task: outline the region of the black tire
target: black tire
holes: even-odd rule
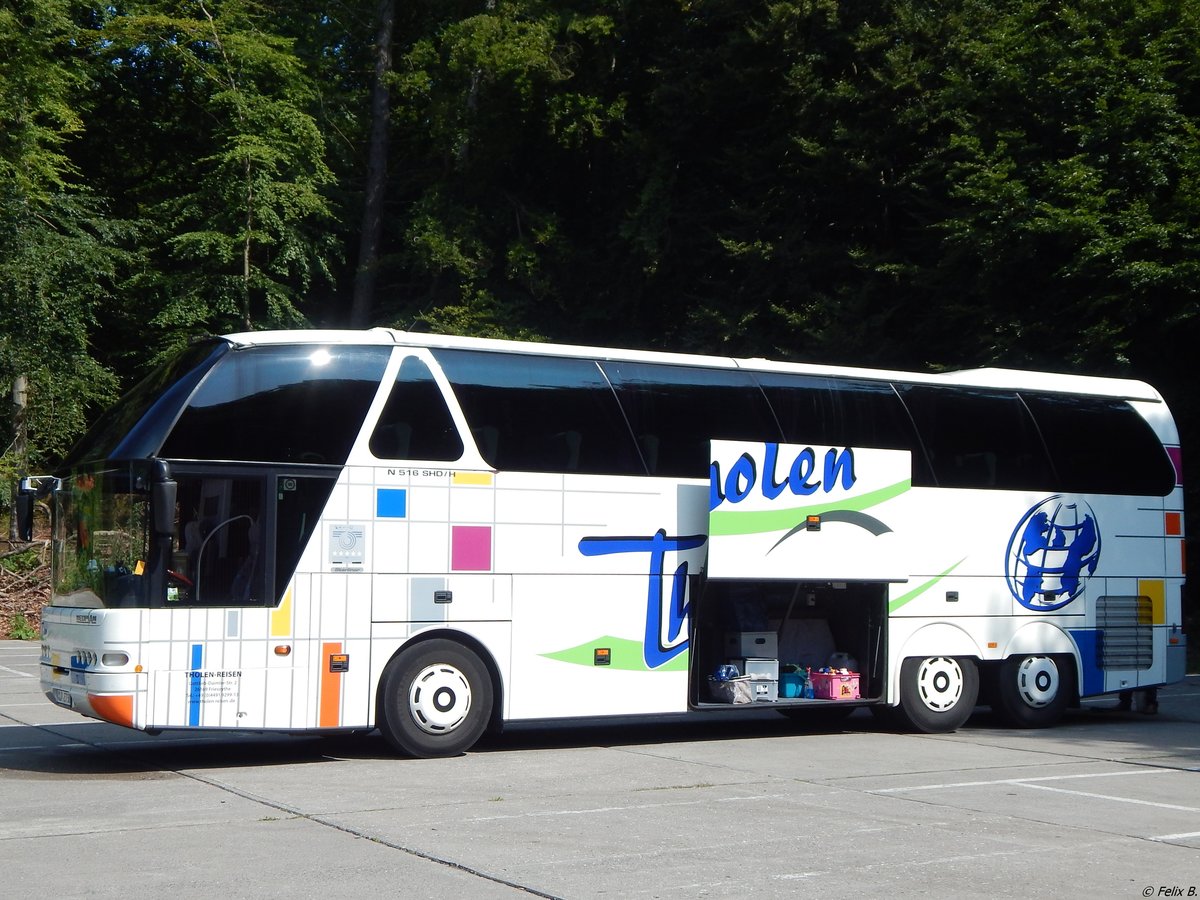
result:
[[[937,733],[954,731],[964,723],[971,714],[976,704],[979,688],[978,670],[974,659],[967,657],[906,658],[901,666],[900,687],[901,710],[905,719],[914,730],[926,733]]]
[[[1005,658],[995,670],[995,682],[993,686],[993,711],[1007,726],[1019,728],[1045,728],[1059,721],[1075,694],[1075,670],[1073,658],[1064,657],[1023,655]]]
[[[402,651],[388,663],[381,678],[378,699],[378,726],[385,739],[395,750],[417,757],[427,758],[459,755],[474,745],[490,722],[493,700],[492,684],[487,668],[475,653],[463,645],[450,640],[434,639],[416,644]]]

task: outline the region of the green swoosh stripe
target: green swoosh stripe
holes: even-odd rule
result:
[[[892,613],[932,588],[966,560],[965,556],[937,576],[923,583],[912,590],[890,601],[888,607],[888,612]]]
[[[755,534],[790,529],[809,515],[818,515],[835,510],[863,511],[907,492],[911,487],[911,479],[906,479],[892,485],[848,499],[841,498],[807,506],[767,510],[716,510],[709,514],[709,536]]]
[[[650,671],[644,661],[643,646],[640,641],[604,636],[564,650],[541,654],[544,657],[576,665],[622,671]],[[684,651],[663,665],[653,670],[657,672],[686,670],[688,663],[688,652]],[[594,651],[598,648],[607,648],[611,651],[610,664],[606,666],[595,666]]]

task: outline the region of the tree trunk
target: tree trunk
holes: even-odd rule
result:
[[[378,264],[384,194],[387,173],[388,135],[390,116],[390,101],[387,77],[391,69],[391,43],[395,12],[395,0],[380,0],[377,10],[375,76],[371,100],[371,128],[359,255],[350,318],[350,327],[366,327],[371,321]]]
[[[11,503],[11,513],[9,521],[9,541],[11,546],[20,539],[17,512],[17,487],[19,479],[28,475],[27,466],[27,426],[26,417],[28,380],[26,375],[19,375],[14,378],[12,390],[14,435],[13,454],[16,465],[16,480],[10,485]]]

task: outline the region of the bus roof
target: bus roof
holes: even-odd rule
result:
[[[1155,388],[1139,380],[991,367],[931,373],[778,361],[761,358],[739,358],[657,351],[639,350],[468,337],[376,327],[368,330],[307,329],[247,332],[225,335],[224,339],[239,347],[290,344],[390,345],[429,348],[447,348],[653,363],[725,369],[739,368],[754,371],[927,384],[948,384],[998,389],[1073,393],[1161,403],[1162,397]]]

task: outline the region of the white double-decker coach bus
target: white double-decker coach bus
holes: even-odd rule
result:
[[[53,597],[42,618],[41,684],[52,703],[142,731],[188,728],[297,731],[378,729],[397,750],[422,757],[459,753],[505,722],[739,709],[745,701],[793,715],[871,707],[919,731],[954,730],[983,702],[1014,726],[1048,726],[1080,698],[1178,681],[1184,675],[1182,494],[1177,430],[1159,393],[1142,382],[991,369],[931,375],[685,355],[481,340],[377,329],[364,332],[296,331],[239,334],[198,343],[137,386],[91,431],[42,491],[53,498]]]

